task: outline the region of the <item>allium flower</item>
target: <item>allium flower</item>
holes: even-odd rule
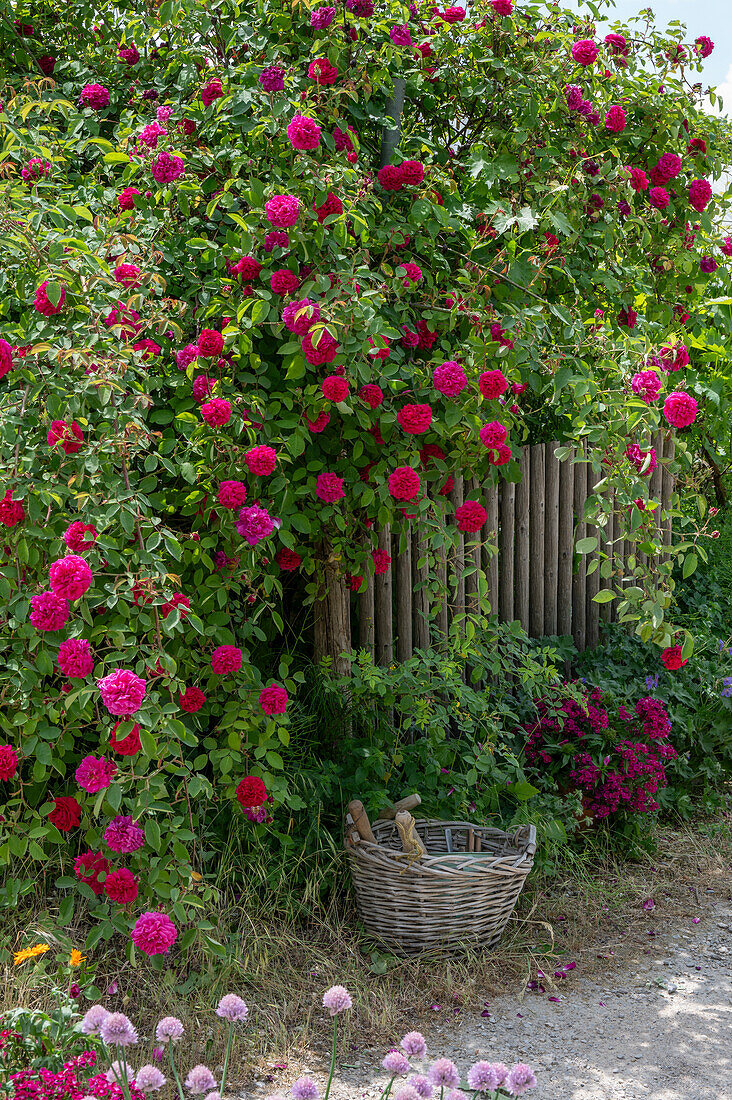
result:
[[[110,1064],[110,1068],[106,1071],[105,1078],[109,1085],[118,1086],[121,1096],[125,1095],[121,1085],[126,1081],[131,1084],[134,1080],[134,1074],[132,1068],[120,1061],[115,1060]]]
[[[259,82],[264,90],[269,93],[284,90],[284,69],[278,66],[270,66],[262,71],[259,77]]]
[[[103,756],[98,758],[88,754],[76,768],[75,777],[77,782],[87,793],[94,794],[108,787],[117,770],[117,766],[113,761],[109,761]]]
[[[464,370],[456,361],[447,361],[436,367],[433,373],[433,386],[442,394],[449,397],[456,397],[467,387],[467,380]]]
[[[67,796],[58,796],[54,798],[55,806],[48,816],[49,821],[60,831],[65,832],[79,826],[81,817],[81,807],[75,798]]]
[[[425,1058],[427,1047],[425,1037],[419,1032],[413,1031],[404,1035],[400,1044],[406,1055],[420,1059]]]
[[[60,287],[60,298],[55,306],[47,296],[47,289],[49,284],[49,280],[45,280],[37,289],[34,303],[34,307],[36,311],[45,316],[52,316],[58,314],[64,308],[66,292],[64,285]]]
[[[507,1067],[501,1063],[490,1063],[486,1061],[479,1061],[470,1068],[467,1075],[467,1082],[470,1088],[482,1092],[493,1092],[502,1085],[507,1075]]]
[[[153,177],[158,183],[165,184],[173,182],[185,173],[185,162],[181,157],[165,152],[161,152],[150,162],[150,170]]]
[[[68,600],[49,591],[38,593],[32,596],[30,601],[31,611],[29,618],[30,624],[39,630],[55,632],[63,628],[68,619],[70,612]]]
[[[184,1033],[184,1027],[181,1021],[177,1018],[170,1016],[161,1019],[157,1024],[155,1034],[157,1041],[165,1044],[178,1042],[182,1037]]]
[[[94,663],[94,656],[89,642],[84,639],[70,638],[61,643],[57,659],[59,670],[65,675],[75,678],[85,678],[93,671]]]
[[[320,1094],[319,1090],[315,1083],[310,1079],[305,1077],[300,1077],[293,1085],[291,1089],[291,1095],[294,1100],[319,1100]]]
[[[662,385],[661,380],[657,373],[652,370],[645,370],[635,374],[632,379],[631,383],[631,387],[634,393],[639,396],[648,404],[658,399]]]
[[[111,900],[119,904],[129,904],[137,898],[139,891],[138,879],[126,867],[111,872],[107,877],[103,885],[104,892]]]
[[[571,50],[572,57],[576,62],[584,67],[591,65],[596,60],[598,53],[598,46],[592,39],[582,39],[574,43]]]
[[[258,776],[246,776],[238,784],[236,790],[236,796],[237,800],[243,808],[248,809],[259,807],[267,800],[267,791],[264,782]]]
[[[442,1058],[435,1061],[428,1071],[428,1079],[436,1086],[454,1088],[458,1086],[460,1081],[460,1077],[457,1068],[453,1062],[446,1058]]]
[[[393,1050],[388,1052],[382,1061],[383,1068],[389,1073],[395,1075],[406,1075],[410,1068],[409,1061],[405,1054],[397,1050]]]
[[[241,997],[230,992],[222,997],[215,1011],[220,1018],[228,1020],[232,1022],[245,1022],[248,1016],[248,1007]]]
[[[269,536],[275,528],[275,522],[266,510],[257,505],[241,508],[236,525],[236,531],[246,540],[249,545],[253,546]]]
[[[213,398],[200,406],[201,416],[208,425],[212,427],[220,427],[230,423],[232,410],[231,404],[227,399],[217,398]]]
[[[345,987],[338,985],[334,985],[325,992],[322,999],[323,1007],[329,1011],[331,1018],[352,1008],[352,999]]]
[[[104,1020],[109,1014],[108,1010],[100,1004],[95,1004],[89,1008],[83,1017],[79,1026],[82,1033],[86,1035],[90,1035],[97,1034]]]
[[[664,403],[663,412],[668,423],[673,427],[684,428],[690,425],[696,419],[698,408],[697,401],[690,395],[682,391],[674,391],[667,396]]]
[[[135,1084],[136,1088],[145,1093],[155,1092],[162,1088],[166,1083],[166,1078],[159,1069],[151,1064],[145,1064],[135,1074]]]
[[[344,479],[339,477],[334,472],[323,472],[317,476],[316,483],[316,496],[326,503],[334,503],[341,499],[345,496],[343,485]]]
[[[421,1074],[412,1076],[408,1081],[407,1085],[412,1087],[419,1097],[423,1100],[430,1100],[434,1093],[434,1087],[427,1077]]]
[[[509,383],[501,370],[495,370],[482,373],[479,380],[479,388],[483,397],[488,400],[495,400],[503,394],[508,387]]]
[[[103,837],[105,844],[112,850],[124,854],[129,854],[137,850],[144,845],[145,841],[143,829],[133,821],[132,816],[117,816],[110,822],[105,831]]]
[[[320,142],[321,128],[314,119],[296,113],[287,128],[287,135],[292,145],[296,150],[305,151],[310,151],[316,148]]]
[[[103,892],[103,886],[98,880],[98,874],[107,874],[109,867],[108,861],[101,852],[88,851],[75,858],[74,865],[74,870],[77,878],[88,885],[96,896],[100,896]]]
[[[269,223],[277,228],[287,228],[296,224],[301,208],[300,200],[295,196],[286,194],[280,194],[274,196],[266,202],[264,208]]]
[[[181,709],[188,713],[196,713],[202,708],[206,701],[207,697],[198,687],[194,686],[188,688],[179,695],[179,705]]]
[[[487,512],[478,501],[467,500],[455,510],[455,516],[459,530],[468,533],[473,533],[478,531],[487,520]]]
[[[144,953],[150,956],[167,953],[177,937],[177,930],[171,920],[164,913],[157,911],[148,911],[139,916],[130,934],[134,944]],[[161,1036],[155,1033],[160,1041]],[[215,1080],[212,1086],[206,1087],[215,1087]]]
[[[689,199],[691,206],[699,212],[703,212],[706,208],[712,196],[712,189],[709,183],[706,179],[696,179],[691,182],[688,189]]]
[[[9,745],[0,745],[0,780],[6,781],[14,777],[17,772],[18,762],[18,755]]]
[[[100,1025],[100,1037],[105,1044],[126,1047],[138,1043],[138,1034],[132,1023],[127,1016],[121,1013],[107,1013]]]
[[[328,6],[321,6],[311,11],[310,18],[310,26],[318,30],[325,30],[332,22],[336,13],[336,8]]]
[[[530,1089],[536,1087],[537,1083],[536,1077],[531,1069],[527,1064],[521,1063],[516,1063],[508,1073],[503,1088],[512,1096],[520,1096]]]
[[[110,94],[108,89],[97,83],[88,83],[82,89],[79,100],[81,106],[87,106],[95,110],[99,110],[107,106],[110,100]]]
[[[114,670],[105,677],[97,682],[103,702],[110,714],[120,717],[128,717],[140,710],[146,691],[146,681],[131,671],[119,668]]]
[[[264,713],[268,715],[278,714],[282,714],[286,712],[288,700],[288,694],[285,688],[275,683],[273,683],[262,690],[259,696],[259,704]]]
[[[624,131],[626,124],[626,115],[624,109],[619,105],[615,104],[610,106],[606,114],[605,121],[605,128],[609,131],[618,133]]]
[[[243,654],[239,648],[229,645],[223,645],[214,650],[211,657],[211,666],[214,673],[218,675],[226,675],[240,670],[242,663]]]
[[[401,1085],[394,1094],[394,1100],[420,1100],[420,1094],[410,1083]]]
[[[216,1081],[210,1069],[202,1064],[198,1064],[191,1069],[185,1080],[185,1087],[191,1092],[195,1094],[203,1094],[216,1087]]]
[[[92,584],[93,578],[92,572],[86,561],[82,557],[71,554],[52,563],[49,569],[50,586],[54,593],[72,602],[82,597]]]
[[[388,481],[389,492],[394,499],[408,501],[418,496],[420,489],[420,479],[416,471],[409,466],[403,466],[395,469],[390,475]]]

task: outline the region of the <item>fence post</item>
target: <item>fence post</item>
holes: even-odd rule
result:
[[[544,563],[544,633],[548,635],[557,635],[557,600],[559,533],[559,464],[554,454],[555,450],[559,445],[557,440],[546,445],[545,458],[545,523],[544,548],[545,552]]]
[[[530,521],[530,585],[529,612],[530,634],[535,637],[541,637],[544,633],[544,533],[545,511],[545,444],[536,444],[531,446],[530,467],[531,478]]]
[[[374,580],[375,610],[375,650],[377,663],[383,666],[389,666],[393,661],[393,616],[392,593],[392,564],[385,573],[376,576]],[[391,530],[390,525],[386,524],[379,533],[377,546],[391,556],[392,552],[391,541]]]
[[[572,575],[572,634],[577,651],[582,652],[586,645],[586,568],[587,558],[580,555],[577,572]],[[575,543],[586,537],[587,527],[584,516],[588,479],[588,465],[584,460],[574,464],[574,485],[573,492],[575,521],[576,519]],[[586,446],[582,446],[578,449],[576,458],[584,459],[586,452]]]
[[[499,613],[501,621],[512,621],[514,617],[514,535],[515,513],[515,483],[502,480],[500,484],[499,501],[499,552],[500,560],[499,583]]]
[[[359,596],[359,647],[366,650],[373,659],[375,644],[374,603],[374,577],[372,573],[366,577],[366,588]]]
[[[401,662],[409,659],[413,652],[412,579],[412,539],[409,520],[404,520],[405,531],[395,536],[395,541],[397,550],[395,579],[396,585],[395,617],[397,633],[396,642],[396,659]],[[402,539],[406,543],[402,550]]]
[[[593,572],[587,575],[586,586],[586,613],[587,617],[586,632],[586,643],[589,648],[596,646],[599,639],[599,605],[594,601],[594,597],[599,591],[600,578],[599,566]],[[587,465],[588,476],[588,496],[594,492],[595,476],[591,463]],[[587,528],[587,536],[600,538],[600,529],[588,523]],[[597,556],[593,555],[591,561],[597,561]]]
[[[457,543],[454,560],[455,583],[450,596],[450,617],[451,621],[465,613],[465,578],[464,574],[465,552],[465,542],[463,533],[459,532],[454,521],[454,516],[450,516],[449,520],[457,536]],[[450,500],[454,511],[461,506],[464,500],[464,484],[462,475],[455,475],[454,484],[450,494]]]
[[[519,619],[524,630],[529,633],[529,571],[530,555],[529,532],[530,494],[530,448],[524,445],[520,457],[521,479],[516,485],[515,498],[515,549],[514,582],[515,596],[514,615]]]
[[[429,578],[429,564],[427,560],[421,568],[419,564],[420,559],[427,558],[427,541],[420,537],[420,528],[416,520],[412,536],[412,567],[414,586],[414,623],[413,628],[414,648],[424,650],[429,649],[429,596],[425,585]]]
[[[485,487],[487,518],[483,531],[483,544],[489,544],[498,549],[499,512],[498,501],[498,487],[489,481]],[[489,554],[486,547],[483,553],[483,568],[486,574],[488,585],[488,599],[493,616],[499,614],[499,559],[496,553]]]
[[[557,601],[557,633],[562,636],[570,635],[572,623],[572,575],[573,553],[573,509],[574,467],[571,461],[574,451],[566,459],[559,464],[559,517],[558,540]]]

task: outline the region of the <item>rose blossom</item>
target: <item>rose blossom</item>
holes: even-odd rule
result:
[[[666,419],[671,426],[679,428],[688,427],[696,419],[698,408],[697,401],[688,393],[681,391],[674,391],[666,397],[663,408],[663,412]]]
[[[236,527],[237,533],[243,537],[251,547],[271,535],[275,527],[275,521],[266,510],[255,504],[248,507],[244,507],[240,510]]]
[[[57,659],[59,670],[65,675],[75,678],[85,678],[93,671],[94,663],[94,656],[89,642],[84,639],[70,638],[61,643]]]
[[[85,559],[79,556],[70,554],[52,563],[48,570],[51,588],[54,593],[71,601],[75,601],[81,598],[92,584],[93,574]]]
[[[239,671],[241,667],[243,654],[239,648],[229,645],[223,645],[214,650],[211,657],[211,665],[213,672],[219,675],[226,675],[230,673]]]
[[[278,714],[282,714],[286,712],[288,700],[288,694],[285,688],[275,683],[266,687],[260,692],[259,699],[259,704],[264,713],[268,715]]]
[[[124,854],[130,854],[143,846],[145,842],[143,829],[135,823],[132,817],[123,815],[113,818],[103,834],[104,843],[112,850]]]
[[[326,503],[334,503],[345,496],[343,487],[344,479],[331,472],[323,472],[317,476],[316,483],[316,496]]]
[[[131,932],[132,941],[143,953],[149,956],[167,953],[177,937],[177,930],[171,920],[164,913],[157,911],[148,911],[139,916]]]
[[[391,496],[398,500],[408,501],[414,499],[420,491],[420,479],[417,473],[409,466],[403,466],[395,469],[390,475],[388,481],[388,486]]]
[[[140,710],[146,691],[146,681],[129,670],[117,668],[102,679],[97,681],[103,702],[110,714],[121,717],[128,717]]]
[[[31,612],[29,619],[32,626],[39,630],[55,632],[62,629],[68,619],[70,612],[68,600],[49,591],[35,594],[30,600]]]
[[[87,793],[94,794],[108,787],[117,770],[117,765],[112,761],[108,761],[104,756],[97,758],[92,755],[87,755],[77,767],[75,774],[76,781]]]

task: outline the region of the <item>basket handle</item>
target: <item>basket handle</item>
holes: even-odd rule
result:
[[[525,854],[533,857],[537,849],[537,839],[536,828],[534,824],[527,824],[519,827],[516,831],[513,838],[514,844],[518,845],[519,837],[522,841],[526,837]]]
[[[350,801],[347,808],[356,830],[361,838],[366,841],[374,844],[378,843],[371,828],[370,823],[362,802],[359,800]]]

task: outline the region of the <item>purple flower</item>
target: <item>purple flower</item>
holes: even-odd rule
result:
[[[426,1053],[426,1041],[424,1037],[420,1032],[413,1031],[406,1034],[402,1039],[400,1044],[405,1053],[411,1057],[424,1058]]]
[[[269,93],[284,90],[284,69],[278,66],[271,66],[260,73],[259,82],[265,91]]]
[[[648,911],[652,911],[655,907],[655,903],[654,899],[649,897],[643,902],[642,906],[643,910]]]
[[[215,1011],[220,1018],[235,1022],[242,1022],[246,1020],[248,1015],[248,1009],[246,1003],[238,996],[234,994],[226,994],[220,1001]]]
[[[470,1068],[467,1075],[467,1081],[470,1088],[478,1091],[489,1092],[495,1091],[503,1082],[508,1072],[506,1067],[501,1063],[490,1063],[486,1061],[479,1061]]]
[[[237,532],[245,538],[249,545],[253,546],[270,535],[274,529],[275,522],[268,512],[257,505],[241,508],[236,526]]]
[[[407,1084],[402,1085],[394,1095],[394,1100],[420,1100],[420,1095],[413,1086],[407,1083]]]
[[[306,1077],[300,1077],[293,1085],[291,1089],[291,1094],[294,1100],[319,1100],[320,1094],[318,1088],[312,1080]]]
[[[352,1008],[352,1000],[347,990],[342,986],[338,985],[334,985],[325,992],[322,1002],[324,1007],[329,1011],[332,1017]]]
[[[157,1091],[164,1086],[166,1082],[166,1078],[158,1068],[150,1064],[146,1064],[141,1067],[135,1075],[135,1083],[137,1088],[145,1093]]]
[[[322,6],[312,10],[310,18],[310,26],[318,30],[326,29],[331,23],[335,17],[336,11],[335,7]]]
[[[188,1090],[195,1094],[204,1094],[211,1090],[216,1088],[216,1081],[210,1069],[204,1065],[198,1064],[191,1069],[188,1074],[185,1081],[185,1085]]]
[[[121,1013],[108,1013],[102,1021],[99,1030],[102,1041],[108,1045],[116,1045],[125,1047],[138,1043],[138,1033],[127,1016]]]
[[[441,1058],[433,1063],[428,1072],[428,1079],[436,1086],[453,1088],[458,1086],[460,1081],[459,1073],[456,1066],[450,1059],[445,1058]]]
[[[165,1043],[176,1042],[180,1040],[184,1033],[184,1027],[181,1021],[177,1018],[170,1016],[161,1019],[156,1027],[155,1035],[158,1042]]]
[[[388,1052],[382,1061],[383,1068],[389,1073],[393,1075],[406,1075],[410,1068],[408,1058],[401,1051],[393,1050]]]
[[[530,1067],[526,1064],[522,1063],[518,1063],[511,1068],[505,1082],[505,1087],[510,1096],[522,1096],[529,1088],[535,1088],[537,1084],[536,1078]]]
[[[109,1014],[108,1010],[100,1004],[94,1004],[86,1013],[81,1021],[80,1028],[83,1034],[88,1035],[96,1034],[99,1030],[101,1025]]]
[[[120,1084],[126,1080],[130,1082],[134,1080],[134,1074],[130,1066],[125,1067],[118,1061],[113,1061],[110,1066],[105,1075],[107,1082],[112,1085]]]
[[[415,1075],[408,1079],[407,1084],[411,1086],[422,1100],[429,1100],[433,1096],[434,1090],[433,1086],[426,1076],[422,1075]]]
[[[144,844],[144,833],[142,828],[134,822],[132,816],[117,816],[110,823],[104,833],[104,840],[108,847],[115,851],[126,854],[134,852]]]

